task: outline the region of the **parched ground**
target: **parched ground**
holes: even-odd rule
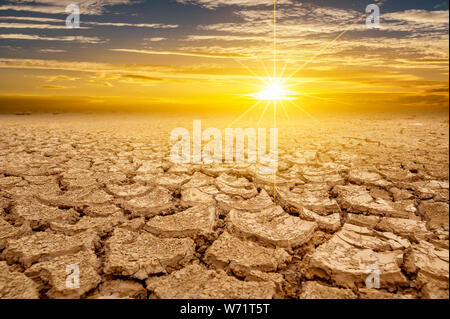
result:
[[[280,165],[275,188],[273,176],[261,175],[255,165],[176,165],[169,161],[169,134],[174,127],[192,128],[192,119],[202,118],[204,127],[224,128],[232,120],[216,116],[158,115],[0,115],[0,298],[445,298],[449,298],[449,130],[448,113],[438,114],[381,114],[321,116],[315,119],[298,118],[280,122]],[[80,272],[80,287],[74,289],[66,284],[68,265],[78,265]],[[380,288],[366,286],[366,279],[379,272]],[[248,121],[245,125],[256,128],[257,124]]]

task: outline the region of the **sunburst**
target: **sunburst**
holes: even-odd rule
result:
[[[287,87],[282,80],[274,78],[275,79],[269,79],[267,84],[262,91],[249,95],[256,99],[262,101],[274,101],[293,100],[296,98],[291,95],[295,94],[295,93],[287,90]]]

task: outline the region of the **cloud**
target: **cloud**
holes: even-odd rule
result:
[[[68,36],[52,37],[36,35],[20,34],[0,34],[0,39],[19,40],[30,40],[51,41],[74,42],[86,43],[93,44],[104,43],[108,41],[104,40],[97,37],[74,36]]]
[[[398,59],[398,61],[400,61],[413,64],[423,64],[427,65],[432,64],[441,64],[448,65],[449,63],[449,59],[436,59],[428,58],[420,58],[416,59]]]
[[[70,72],[85,73],[91,76],[97,81],[122,79],[147,81],[160,81],[163,79],[185,79],[187,76],[192,77],[195,73],[200,77],[208,78],[209,74],[205,73],[201,75],[205,70],[201,68],[192,69],[192,68],[180,66],[138,65],[134,64],[130,65],[113,64],[94,62],[84,62],[64,61],[37,59],[14,59],[0,58],[0,69],[44,70],[54,70]],[[218,68],[215,72],[219,73],[222,69]],[[45,77],[45,79],[50,79],[50,77]]]
[[[37,12],[51,14],[59,14],[64,13],[67,6],[75,2],[72,0],[10,0],[5,4],[0,6],[0,10],[7,10],[22,11]],[[130,5],[139,1],[127,0],[83,0],[79,5],[81,13],[89,15],[98,15],[105,11],[106,7],[117,5]]]
[[[148,76],[136,74],[124,74],[116,77],[115,78],[119,80],[124,83],[128,83],[146,85],[151,85],[157,83],[168,81],[168,79],[157,77]],[[112,77],[107,77],[111,79],[115,76]]]
[[[278,9],[277,40],[278,58],[281,62],[288,61],[301,65],[316,56],[311,63],[307,63],[308,68],[332,67],[336,68],[355,67],[405,69],[414,67],[412,61],[419,58],[430,59],[448,59],[448,11],[409,10],[392,13],[382,13],[382,24],[380,30],[368,30],[365,24],[365,10],[341,9],[328,6],[319,6],[313,3],[301,3],[295,2],[290,5],[282,6]],[[273,42],[273,11],[270,6],[252,7],[244,6],[233,11],[236,18],[229,22],[214,23],[198,25],[197,32],[188,35],[183,39],[185,44],[190,44],[178,49],[184,51],[201,51],[214,46],[216,51],[224,51],[256,56],[267,62],[273,57],[271,42]],[[417,67],[423,69],[448,71],[448,64],[422,64]],[[222,1],[195,1],[208,4],[212,6],[227,5]],[[347,32],[336,41],[332,40],[345,31]],[[244,2],[248,4],[256,2]]]
[[[238,6],[243,7],[264,6],[268,6],[273,7],[275,3],[271,0],[176,0],[177,2],[187,4],[193,4],[202,6],[208,8],[213,8],[211,9],[217,8],[223,6]],[[278,3],[279,5],[286,4],[290,4],[293,2],[290,0],[279,0]]]
[[[66,50],[58,49],[40,49],[39,52],[44,53],[63,53],[67,52]]]
[[[160,51],[148,50],[126,49],[110,49],[111,51],[120,52],[135,53],[139,54],[158,55],[173,55],[180,56],[201,57],[205,58],[226,59],[242,59],[253,58],[247,55],[241,54],[226,53],[214,52],[203,52],[199,51],[197,52],[191,51],[193,52],[183,51]]]
[[[27,21],[44,22],[54,22],[59,23],[65,20],[43,17],[32,17],[14,16],[1,16],[0,19],[3,20],[18,20],[23,21],[23,20]]]
[[[80,77],[73,77],[65,75],[35,75],[37,76],[32,76],[32,77],[43,80],[46,82],[69,81],[75,81],[80,80]]]
[[[64,19],[44,18],[15,17],[10,16],[0,17],[0,20],[24,21],[41,22],[50,22],[55,24],[22,23],[12,22],[0,23],[0,28],[19,29],[31,28],[34,29],[67,29]],[[140,28],[163,29],[174,29],[179,27],[179,25],[173,24],[149,23],[132,23],[110,22],[104,22],[86,21],[82,20],[80,29],[90,29],[90,27],[86,27],[86,25],[90,26],[111,27],[129,27]]]
[[[56,85],[42,85],[44,86],[39,86],[37,87],[41,89],[56,90],[70,89],[77,88],[73,86],[71,87]]]
[[[143,28],[164,29],[172,29],[180,27],[178,26],[180,25],[172,24],[150,24],[138,23],[134,24],[130,23],[122,23],[102,22],[82,22],[83,24],[99,26],[118,27],[128,27]]]
[[[390,20],[405,21],[413,23],[430,24],[434,25],[439,24],[449,24],[449,10],[436,11],[432,11],[420,10],[414,9],[410,10],[396,12],[383,14],[383,20]]]
[[[146,38],[145,37],[144,42],[158,42],[162,41],[167,40],[167,38],[161,37],[153,37],[151,38]]]
[[[16,23],[0,23],[0,28],[11,29],[67,29],[66,25],[64,24],[59,25],[45,24],[36,24]],[[80,27],[80,29],[87,29],[84,27]]]
[[[113,87],[113,86],[110,82],[106,82],[94,80],[89,80],[88,82],[90,85],[102,87]]]

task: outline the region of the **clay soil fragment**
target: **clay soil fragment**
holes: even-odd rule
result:
[[[88,231],[78,235],[72,236],[67,236],[60,234],[55,234],[48,232],[40,232],[17,239],[10,239],[7,241],[6,248],[3,252],[2,256],[9,264],[18,262],[28,269],[33,263],[47,261],[59,256],[76,253],[82,250],[89,250],[94,251],[96,245],[98,241],[98,237],[93,231]]]
[[[422,240],[419,244],[414,245],[412,250],[406,257],[405,267],[409,273],[417,273],[417,282],[426,298],[449,299],[449,250],[437,248],[433,245]]]
[[[243,237],[253,237],[264,243],[273,245],[277,247],[290,248],[300,246],[309,240],[312,236],[317,227],[316,223],[310,222],[288,214],[280,207],[276,206],[262,211],[259,213],[255,213],[232,210],[228,216],[229,222],[229,228],[230,232]]]
[[[116,228],[111,238],[106,241],[105,247],[106,253],[104,270],[106,274],[112,274],[120,276],[129,276],[138,279],[143,280],[154,274],[165,273],[172,269],[175,269],[184,265],[192,259],[195,246],[193,240],[188,238],[178,239],[160,239],[147,232],[141,232],[139,233],[120,228]]]
[[[31,230],[27,223],[19,227],[16,227],[12,225],[6,221],[1,218],[0,219],[0,250],[5,248],[8,239],[15,239],[19,238],[24,235],[32,233],[31,232]]]
[[[0,299],[38,299],[39,297],[37,286],[33,281],[22,273],[11,271],[10,270],[6,262],[0,260]]]
[[[84,214],[91,217],[107,217],[121,212],[122,210],[116,206],[114,205],[97,205],[93,206],[89,206],[83,209]]]
[[[67,207],[82,208],[85,206],[100,205],[111,204],[114,199],[114,197],[101,189],[92,188],[80,189],[70,190],[64,193],[53,193],[46,191],[42,191],[35,195],[41,202],[51,206],[58,207],[62,206]]]
[[[28,277],[43,281],[44,286],[52,287],[45,293],[48,297],[56,299],[78,299],[86,293],[94,288],[101,282],[101,278],[98,273],[100,264],[96,256],[93,251],[81,251],[75,254],[61,256],[51,259],[50,261],[37,263],[25,271],[25,273]],[[79,288],[76,287],[72,288],[67,286],[66,281],[68,276],[67,267],[71,265],[76,265],[79,270]]]
[[[337,213],[326,216],[322,216],[316,213],[305,208],[299,211],[299,216],[305,220],[307,220],[312,222],[316,222],[321,230],[323,230],[327,232],[334,232],[338,230],[341,226],[341,218],[340,214]]]
[[[422,181],[413,183],[413,188],[416,192],[421,200],[426,200],[433,199],[436,201],[449,201],[449,181],[444,182],[432,180],[433,181]]]
[[[242,240],[229,234],[228,232],[224,232],[213,244],[207,251],[205,255],[205,259],[208,264],[212,265],[217,269],[227,269],[228,267],[236,274],[243,277],[249,274],[251,270],[267,271],[265,272],[275,271],[291,259],[289,255],[283,249],[275,248],[266,248],[254,242],[246,240]]]
[[[152,190],[151,189],[150,187],[137,184],[123,185],[112,184],[108,184],[107,186],[107,190],[117,198],[123,198],[128,199],[136,197],[140,197],[145,195]]]
[[[355,170],[355,169],[350,171],[349,175],[349,179],[350,181],[359,185],[371,185],[381,187],[387,187],[391,184],[388,181],[384,180],[382,176],[379,174],[375,172],[371,172],[362,170]]]
[[[280,201],[284,207],[288,207],[292,209],[292,211],[299,212],[304,208],[314,212],[319,215],[324,216],[342,212],[336,200],[331,198],[326,188],[322,189],[304,189],[298,188],[290,190],[286,187],[279,187],[277,190]]]
[[[377,216],[368,216],[357,214],[348,214],[346,218],[346,222],[353,225],[364,227],[372,229],[375,228],[380,221],[381,218]]]
[[[403,259],[403,255],[402,250],[408,248],[408,243],[387,234],[376,237],[374,232],[362,227],[347,227],[350,225],[345,225],[343,229],[337,233],[327,242],[316,249],[311,257],[309,267],[309,275],[312,279],[315,275],[320,278],[327,279],[340,286],[350,288],[360,285],[364,285],[369,273],[368,269],[375,265],[380,271],[380,283],[381,287],[385,287],[394,285],[407,285],[408,283],[399,266]]]
[[[300,299],[357,299],[357,296],[349,289],[345,289],[327,286],[317,282],[313,281],[308,281],[303,283],[300,295]]]
[[[145,230],[157,236],[168,238],[172,237],[175,238],[181,238],[188,237],[195,238],[202,236],[209,238],[213,235],[217,220],[216,208],[213,206],[197,206],[173,215],[165,216],[158,216],[151,219],[145,226]]]
[[[448,231],[449,229],[449,207],[448,203],[436,202],[422,202],[419,207],[419,211],[428,221],[428,225],[430,229],[437,230],[442,228]]]
[[[334,192],[338,197],[338,201],[342,208],[344,208],[351,213],[359,213],[380,216],[403,218],[407,218],[411,215],[406,210],[398,209],[392,202],[382,198],[374,198],[365,186],[351,185],[346,186],[337,186],[334,188]]]
[[[161,187],[157,187],[149,193],[142,197],[137,197],[124,202],[122,207],[129,211],[130,211],[133,217],[151,217],[168,212],[174,208],[174,204],[173,200],[172,195],[167,189]]]
[[[228,275],[223,271],[209,270],[199,265],[190,265],[181,270],[177,271],[166,277],[150,278],[146,281],[147,289],[152,292],[151,298],[170,299],[272,299],[276,293],[276,285],[272,282],[264,282],[242,281]]]
[[[359,298],[362,299],[369,299],[380,300],[385,299],[389,300],[396,299],[415,299],[416,297],[412,295],[408,294],[405,294],[407,295],[396,293],[398,294],[389,293],[389,292],[377,289],[362,288],[358,290]]]
[[[68,224],[52,222],[50,225],[50,227],[53,231],[67,235],[73,235],[81,233],[87,230],[93,230],[101,237],[112,231],[114,227],[120,224],[126,220],[121,212],[116,214],[108,217],[95,217],[85,216],[80,219],[76,224]]]
[[[231,175],[226,174],[222,174],[216,179],[215,183],[219,190],[228,195],[233,196],[239,196],[245,199],[249,199],[256,196],[258,193],[255,186],[246,179],[242,178],[235,177]]]
[[[36,201],[30,201],[28,202],[20,203],[14,206],[11,211],[14,218],[20,220],[27,221],[30,225],[32,229],[40,229],[44,227],[48,227],[51,222],[55,222],[72,223],[76,222],[79,218],[79,213],[72,209],[64,210],[49,206],[41,204]]]
[[[259,212],[274,205],[271,197],[267,193],[263,188],[257,196],[247,200],[243,199],[239,197],[234,197],[224,194],[220,194],[215,197],[219,208],[223,211],[228,213],[229,211],[233,209],[251,212]]]
[[[215,205],[215,201],[214,196],[211,192],[209,188],[204,189],[200,188],[186,188],[188,189],[183,189],[181,192],[181,202],[183,206],[187,207],[203,205]]]
[[[426,229],[426,222],[414,220],[394,218],[382,218],[380,222],[376,224],[376,229],[382,231],[387,232],[391,232],[408,239],[411,241],[419,241],[429,239],[434,235]]]
[[[91,295],[90,294],[89,299],[147,299],[147,291],[141,283],[134,281],[130,280],[116,279],[118,280],[107,281],[101,284],[97,290]]]
[[[189,175],[183,174],[179,175],[171,174],[165,174],[167,175],[162,175],[155,178],[155,183],[156,181],[157,185],[161,186],[173,192],[178,191],[179,191],[184,184],[188,182],[191,178]]]
[[[201,187],[214,185],[214,178],[211,177],[199,172],[195,172],[192,176],[192,178],[188,181],[190,182],[185,183],[182,188],[184,189],[195,188],[199,188]]]

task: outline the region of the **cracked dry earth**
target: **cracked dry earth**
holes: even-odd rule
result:
[[[325,116],[317,121],[301,119],[280,125],[280,163],[275,190],[272,176],[260,175],[255,165],[176,165],[169,161],[169,134],[174,127],[192,128],[192,117],[153,115],[64,115],[0,116],[0,298],[396,298],[449,298],[449,125],[448,114],[386,114]],[[76,264],[80,270],[80,288],[70,290],[66,285],[66,266]],[[375,266],[380,270],[380,289],[366,287],[368,268]],[[223,128],[228,121],[211,117],[202,121],[205,126]]]

